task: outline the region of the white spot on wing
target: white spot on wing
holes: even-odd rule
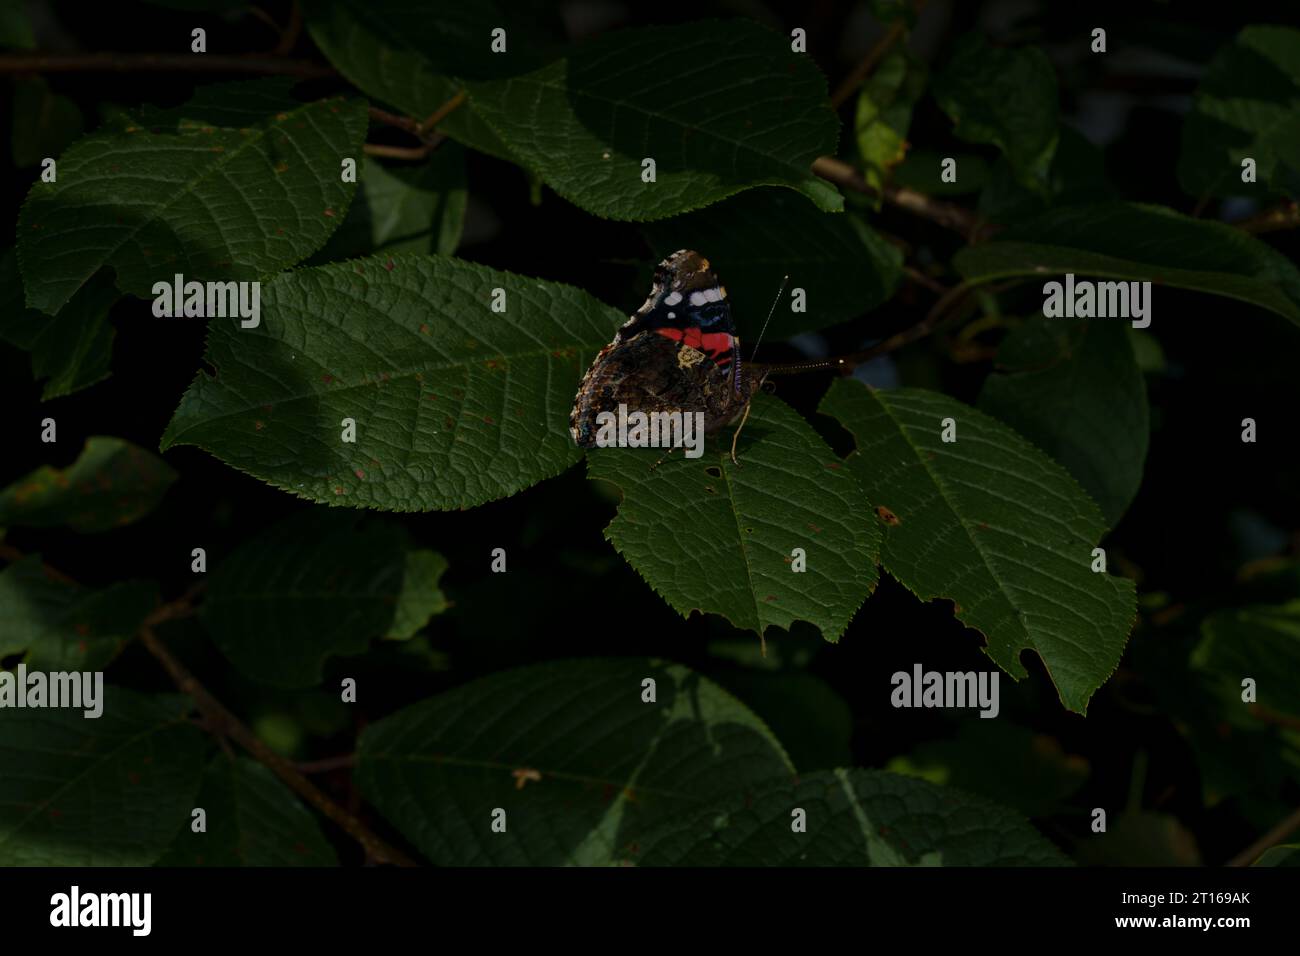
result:
[[[674,306],[682,301],[682,296],[680,292],[676,291],[673,291],[664,298],[664,303],[669,306]]]

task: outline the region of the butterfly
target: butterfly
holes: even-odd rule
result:
[[[713,434],[747,412],[751,396],[762,383],[762,375],[743,365],[725,288],[720,284],[707,259],[693,250],[679,250],[657,265],[650,293],[642,306],[618,330],[612,342],[601,350],[582,379],[570,417],[570,433],[578,446],[588,448],[597,446],[598,415],[617,412],[620,406],[644,412],[703,412],[705,434]],[[735,462],[734,440],[731,459]]]

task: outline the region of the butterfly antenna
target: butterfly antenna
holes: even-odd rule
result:
[[[779,288],[765,321],[755,342],[755,345],[750,357],[750,361],[753,362],[757,353],[758,348],[762,340],[776,307],[783,293],[789,278],[788,274],[783,277]]]
[[[847,363],[843,358],[801,363],[787,364],[766,366],[765,369],[768,374],[789,374],[828,368],[845,367]]]

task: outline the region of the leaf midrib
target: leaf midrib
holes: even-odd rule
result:
[[[1001,580],[989,562],[989,557],[959,509],[954,504],[941,477],[931,470],[919,447],[914,443],[908,430],[886,402],[878,398],[877,402],[905,440],[951,514],[955,517],[980,559],[993,582],[1015,614],[1015,618],[1023,634],[1022,639],[1041,655],[1041,650],[1031,636],[1020,606],[1006,590]],[[861,456],[861,451],[855,451],[855,456]]]

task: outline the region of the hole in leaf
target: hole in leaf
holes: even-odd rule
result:
[[[721,469],[717,466],[708,466],[705,470],[708,475],[719,479],[722,475]]]

